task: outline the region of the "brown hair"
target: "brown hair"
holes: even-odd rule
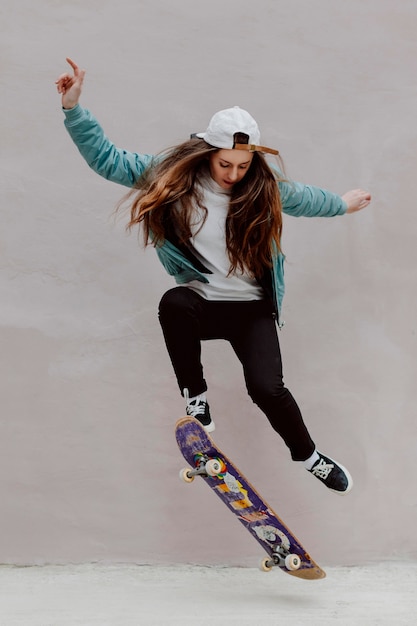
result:
[[[196,205],[207,215],[207,210],[202,203],[202,195],[197,184],[200,177],[209,173],[209,154],[219,150],[198,139],[191,139],[160,156],[138,181],[136,187],[122,201],[129,200],[130,212],[129,229],[137,225],[142,225],[145,245],[151,243],[155,246],[162,245],[172,231],[181,243],[186,243],[197,225],[201,228],[204,222],[196,222]],[[232,187],[226,225],[226,242],[230,263],[230,272],[247,271],[253,276],[261,276],[266,268],[271,266],[271,256],[274,245],[279,252],[282,227],[281,201],[277,181],[283,179],[278,172],[271,169],[262,153],[255,152],[249,168],[244,177]]]

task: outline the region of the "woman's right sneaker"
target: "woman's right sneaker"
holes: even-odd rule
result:
[[[340,464],[328,457],[318,452],[319,458],[309,471],[315,476],[331,490],[340,495],[345,495],[353,488],[353,480],[347,469]]]
[[[186,414],[195,418],[202,424],[205,430],[209,433],[215,431],[215,425],[211,418],[209,407],[208,403],[204,395],[202,394],[190,400],[188,390],[184,388],[184,396],[187,402],[186,409]]]

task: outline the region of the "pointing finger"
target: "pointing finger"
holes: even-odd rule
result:
[[[74,62],[71,58],[67,57],[66,60],[72,68],[74,71],[74,73],[77,73],[79,69],[78,65]]]

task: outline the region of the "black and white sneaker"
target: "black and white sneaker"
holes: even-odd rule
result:
[[[191,400],[189,399],[188,390],[184,388],[184,396],[186,400],[187,404],[186,409],[186,414],[195,418],[202,424],[205,430],[209,433],[215,431],[215,425],[211,417],[208,403],[204,396],[199,395]]]
[[[346,495],[353,488],[353,480],[347,469],[340,464],[328,457],[318,452],[319,458],[309,471],[322,482],[331,490],[340,495]]]

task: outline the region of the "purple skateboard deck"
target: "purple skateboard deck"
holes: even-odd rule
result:
[[[197,468],[202,459],[217,459],[221,470],[219,474],[214,476],[209,476],[203,473],[199,474],[203,479],[258,542],[270,557],[264,561],[270,565],[274,562],[282,571],[297,577],[310,580],[323,578],[327,575],[311,558],[298,540],[284,523],[237,468],[216,445],[198,421],[189,417],[185,417],[178,420],[175,429],[176,439],[181,452],[193,471]],[[294,556],[297,569],[288,569],[294,566],[294,561]],[[290,559],[293,563],[285,560],[285,554]]]

